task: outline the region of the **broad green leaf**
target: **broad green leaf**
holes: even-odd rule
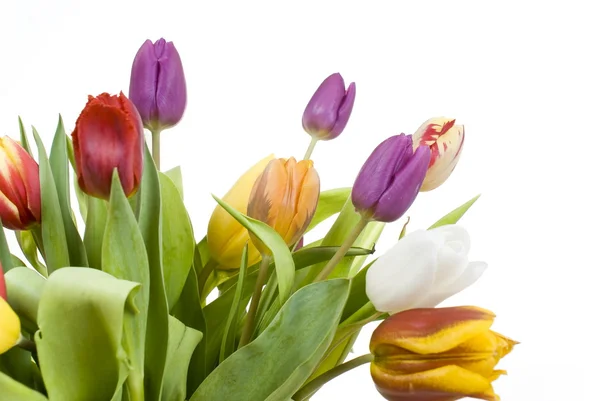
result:
[[[12,269],[13,265],[10,250],[7,243],[5,235],[5,231],[0,218],[0,262],[2,265],[4,272],[6,272]]]
[[[172,309],[173,316],[189,327],[196,329],[204,334],[202,340],[194,352],[191,359],[187,377],[187,394],[188,398],[192,395],[206,376],[206,360],[205,356],[206,342],[206,324],[201,306],[196,270],[196,266],[202,269],[202,262],[198,248],[195,253],[194,264],[193,268],[189,272],[188,277],[178,302]]]
[[[125,320],[123,346],[129,356],[130,372],[126,382],[129,393],[134,393],[143,398],[143,391],[144,385],[143,378],[145,343],[149,298],[150,281],[148,259],[144,241],[133,212],[130,207],[115,169],[112,180],[111,192],[104,235],[102,243],[102,270],[107,273],[119,279],[140,283],[141,287],[136,299],[136,306],[139,312],[134,319]]]
[[[74,223],[70,200],[70,192],[69,173],[67,151],[67,138],[63,124],[62,118],[60,115],[55,135],[50,152],[49,161],[54,179],[63,221],[68,248],[70,262],[72,266],[88,266],[86,252],[81,238]]]
[[[294,271],[295,271],[293,258],[287,245],[278,233],[265,223],[246,216],[237,211],[215,196],[212,197],[233,217],[243,226],[251,232],[269,248],[273,256],[278,281],[279,293],[279,297],[282,304],[286,301],[290,294],[294,279]]]
[[[26,151],[28,153],[33,157],[32,151],[31,150],[24,125],[20,116],[18,118],[20,134],[20,141],[21,145]]]
[[[139,226],[145,243],[148,256],[150,279],[150,295],[146,338],[145,365],[145,401],[159,401],[161,397],[162,386],[167,354],[168,334],[168,307],[163,275],[162,260],[162,212],[160,184],[156,167],[146,144],[145,146],[144,161],[144,168],[140,190]]]
[[[214,370],[199,387],[192,397],[190,401],[215,400],[274,401],[289,399],[299,389],[323,356],[333,337],[349,290],[349,281],[345,279],[333,279],[309,285],[296,292],[284,305],[270,326],[252,342],[234,353]],[[255,375],[260,373],[260,381]]]
[[[182,199],[184,198],[183,178],[180,166],[178,166],[164,172],[165,175],[170,178],[176,187]]]
[[[38,307],[42,291],[46,283],[46,279],[36,272],[26,267],[16,267],[5,274],[8,298],[11,305],[14,310],[19,316],[23,325],[30,333],[34,333],[38,329],[37,321]]]
[[[174,317],[169,316],[169,342],[167,350],[167,358],[162,395],[162,401],[184,401],[186,398],[186,387],[188,367],[193,353],[202,338],[202,333],[192,328],[186,326]]]
[[[320,192],[319,199],[315,213],[306,231],[307,232],[311,230],[316,226],[328,218],[341,211],[349,197],[351,193],[352,188],[340,188]]]
[[[209,248],[208,249],[207,237],[205,236],[201,241],[197,243],[196,249],[198,250],[202,263],[202,265],[199,265],[195,268],[199,269],[206,265],[207,263],[210,259],[211,258]]]
[[[26,264],[19,258],[13,254],[11,254],[11,258],[13,266],[14,267],[26,267]]]
[[[112,400],[114,394],[119,392],[128,373],[128,356],[122,345],[124,321],[132,317],[136,310],[132,299],[140,284],[118,279],[101,271],[87,268],[65,267],[54,272],[47,281],[39,303],[38,320],[40,330],[36,334],[35,339],[43,378],[50,399],[64,401],[87,400]]]
[[[0,371],[0,394],[3,400],[12,401],[48,401],[48,399],[40,393],[32,389],[13,379]]]
[[[33,134],[38,148],[41,200],[41,209],[43,220],[41,227],[42,235],[44,246],[44,256],[49,274],[58,269],[70,265],[68,245],[62,215],[59,196],[58,195],[52,171],[43,143],[35,128],[33,128]]]
[[[220,352],[219,361],[221,362],[234,352],[235,348],[235,343],[240,315],[244,308],[245,304],[241,304],[241,300],[248,261],[248,244],[246,244],[242,252],[240,267],[240,271],[232,304],[225,325],[223,338]]]
[[[196,245],[190,219],[182,199],[172,180],[164,174],[159,173],[160,185],[162,200],[162,227],[163,271],[168,304],[170,308],[177,302],[188,276],[189,271],[192,265]]]
[[[342,316],[342,322],[353,314],[369,301],[366,292],[366,274],[376,259],[375,259],[362,269],[352,278],[350,292]]]
[[[456,224],[462,217],[478,199],[482,195],[478,195],[473,198],[457,208],[452,211],[440,219],[429,228],[430,229],[436,228],[442,226],[452,224]]]
[[[83,220],[83,221],[87,221],[87,200],[88,196],[83,192],[79,186],[77,179],[74,179],[74,185],[75,193],[78,201],[80,214]],[[74,157],[74,150],[72,140],[67,135],[67,148],[68,158],[75,176],[76,176],[76,165]]]
[[[87,219],[85,224],[84,241],[90,268],[102,269],[102,253],[107,217],[107,204],[104,200],[89,196],[84,199],[87,201],[86,212]]]
[[[0,372],[8,375],[19,382],[31,388],[34,388],[36,376],[38,376],[37,367],[33,361],[31,353],[18,347],[14,347],[0,355]],[[0,389],[0,400],[2,394]]]
[[[25,257],[34,268],[35,269],[40,272],[46,272],[47,270],[46,266],[39,260],[38,254],[38,250],[32,231],[28,230],[21,231],[15,231],[15,236],[22,252]]]

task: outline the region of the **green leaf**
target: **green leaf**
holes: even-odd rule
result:
[[[83,192],[79,186],[77,179],[74,179],[74,185],[75,193],[78,201],[80,214],[84,222],[87,220],[87,200],[88,196]],[[67,150],[68,158],[75,176],[77,176],[75,159],[74,158],[74,150],[72,140],[68,136],[66,137],[67,143]]]
[[[129,394],[133,393],[139,395],[133,399],[143,398],[143,391],[144,385],[143,378],[145,343],[149,298],[149,291],[150,283],[148,259],[144,241],[119,179],[116,168],[113,173],[110,198],[104,235],[102,243],[102,270],[107,273],[119,279],[140,283],[141,287],[136,300],[136,306],[139,312],[134,319],[125,320],[123,347],[129,356],[130,372],[126,383]]]
[[[214,370],[206,379],[189,401],[212,400],[276,401],[289,399],[299,389],[323,356],[333,337],[349,290],[349,281],[345,279],[333,279],[309,285],[296,292],[285,304],[271,324],[256,340],[234,353]]]
[[[34,127],[33,134],[38,148],[41,200],[41,208],[43,219],[41,231],[44,245],[45,259],[49,274],[58,269],[70,265],[68,245],[62,215],[59,197],[57,191],[51,167],[42,141]]]
[[[146,144],[145,146],[144,167],[140,192],[139,226],[145,243],[148,257],[150,277],[150,295],[146,338],[145,359],[145,401],[159,401],[161,397],[162,386],[167,354],[168,334],[168,308],[163,275],[162,260],[162,212],[160,184],[156,167]]]
[[[351,283],[350,293],[342,315],[342,321],[348,318],[366,304],[369,300],[369,299],[366,293],[366,274],[376,259],[375,259],[362,269],[352,278]]]
[[[65,267],[56,271],[49,277],[41,297],[37,316],[40,329],[36,334],[35,339],[43,378],[50,399],[63,401],[78,400],[111,400],[116,393],[120,393],[124,381],[129,371],[128,364],[128,356],[122,345],[122,339],[124,320],[134,314],[135,310],[132,299],[140,284],[118,279],[101,271],[87,268]]]
[[[105,200],[89,196],[91,197],[86,197],[87,204],[86,209],[86,214],[87,218],[85,223],[84,242],[87,253],[89,265],[91,268],[101,269],[102,265],[102,255],[103,243],[107,219],[107,204]]]
[[[243,226],[256,236],[272,252],[278,281],[279,297],[282,304],[286,301],[290,294],[294,279],[294,271],[295,271],[293,258],[287,245],[278,233],[265,223],[246,216],[237,211],[215,196],[212,197],[233,217]]]
[[[440,219],[429,228],[430,229],[436,228],[442,226],[452,224],[456,224],[460,219],[470,208],[478,199],[482,195],[480,194],[473,198],[457,208],[452,211]]]
[[[328,218],[341,211],[349,197],[351,193],[352,188],[339,188],[321,192],[315,213],[306,231],[307,232],[311,230],[316,226]]]
[[[5,274],[5,278],[7,287],[8,300],[14,310],[19,316],[23,325],[30,333],[34,333],[38,329],[37,321],[38,307],[41,293],[46,283],[46,279],[36,272],[26,267],[16,267]]]
[[[162,198],[162,236],[163,258],[163,270],[168,304],[171,308],[178,300],[193,262],[194,254],[196,245],[190,219],[182,199],[174,183],[165,174],[159,173],[160,186]]]
[[[35,388],[35,379],[40,375],[36,365],[32,360],[32,356],[30,352],[18,347],[14,347],[0,355],[0,372],[4,373],[23,384],[31,388]],[[0,392],[0,396],[4,393]]]
[[[187,326],[204,333],[203,338],[199,345],[194,352],[191,359],[187,377],[187,394],[188,398],[192,395],[206,376],[206,360],[205,356],[206,342],[206,324],[201,306],[200,294],[196,272],[196,267],[202,269],[202,262],[198,248],[195,253],[194,266],[190,271],[179,300],[172,310],[173,316],[182,322]]]
[[[13,268],[13,264],[9,247],[8,246],[5,235],[5,231],[0,218],[0,262],[2,266],[5,273]]]
[[[26,264],[19,258],[13,254],[11,254],[11,258],[13,266],[16,267],[26,267]]]
[[[233,300],[225,326],[224,331],[223,339],[220,352],[219,361],[221,362],[234,352],[235,348],[235,342],[238,329],[239,318],[245,304],[241,304],[241,300],[248,261],[248,244],[246,244],[242,252],[240,267],[240,271],[236,288]]]
[[[187,373],[191,357],[194,351],[202,338],[202,333],[186,326],[174,317],[169,316],[169,342],[167,350],[167,360],[161,401],[184,401],[186,398],[186,389]]]
[[[13,379],[5,374],[0,372],[0,392],[3,400],[18,401],[48,401],[48,399],[41,394],[34,390]]]
[[[38,249],[33,236],[32,231],[25,230],[23,231],[15,231],[15,236],[22,252],[25,257],[34,268],[38,271],[43,272],[47,271],[46,266],[39,260],[38,253]]]
[[[379,222],[370,222],[356,240],[353,245],[355,247],[366,248],[370,248],[374,249],[375,245],[379,239],[385,227],[385,223]],[[364,255],[353,258],[346,258],[340,262],[339,267],[340,271],[347,272],[348,277],[353,277],[362,267],[369,255]]]
[[[32,151],[31,150],[24,125],[20,116],[18,118],[20,134],[20,139],[21,145],[25,150],[28,153],[33,157]]]
[[[80,266],[84,267],[88,266],[87,258],[84,246],[81,238],[74,223],[70,200],[70,188],[67,149],[67,136],[64,129],[62,118],[60,115],[50,154],[49,161],[54,179],[63,221],[68,248],[70,264],[73,266]]]
[[[184,194],[183,181],[182,174],[180,166],[177,166],[165,172],[164,174],[171,179],[174,184],[179,192],[180,195],[182,199],[184,198]]]

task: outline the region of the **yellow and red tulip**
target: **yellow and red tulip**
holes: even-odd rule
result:
[[[38,163],[16,142],[8,137],[2,137],[0,141],[0,216],[4,227],[14,230],[26,230],[41,220],[41,205],[39,171]]]
[[[421,145],[425,145],[429,147],[431,151],[431,157],[426,176],[420,189],[421,192],[429,191],[438,187],[444,183],[450,175],[458,163],[462,150],[464,142],[464,126],[456,124],[455,119],[443,117],[436,117],[428,120],[420,126],[412,137],[413,141],[413,146],[415,150]]]
[[[239,268],[242,252],[245,244],[249,242],[249,236],[248,231],[220,206],[217,206],[213,212],[209,221],[207,233],[207,241],[211,257],[217,261],[221,269],[232,269]],[[241,213],[246,214],[250,195],[257,178],[261,175],[268,163],[273,159],[275,155],[269,155],[257,163],[242,175],[222,199],[229,205]],[[248,252],[248,263],[252,265],[260,260],[260,254],[250,241]]]
[[[491,384],[506,371],[494,369],[498,362],[513,349],[516,342],[491,330],[491,326],[495,317],[493,313],[484,309],[470,306],[461,307],[412,309],[391,316],[382,322],[373,333],[370,344],[370,349],[374,357],[371,367],[372,377],[378,390],[387,400],[398,401],[451,401],[466,397],[470,397],[490,401],[499,400]]]
[[[20,336],[20,321],[18,317],[6,300],[7,296],[3,269],[0,263],[0,354],[4,353],[16,344]]]
[[[248,216],[261,221],[267,224],[280,234],[288,246],[294,245],[301,237],[308,226],[315,212],[320,192],[320,180],[311,160],[302,160],[298,163],[293,157],[289,159],[277,159],[271,160],[253,187],[248,206]],[[260,241],[251,237],[256,247],[263,253],[268,253]]]

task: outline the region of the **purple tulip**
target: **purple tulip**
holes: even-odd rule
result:
[[[186,106],[187,97],[186,90],[186,83],[182,64],[179,54],[172,42],[167,42],[162,38],[153,44],[150,40],[146,40],[138,51],[132,65],[129,93],[129,97],[136,107],[146,128],[153,131],[157,131],[174,126],[181,120]]]
[[[391,222],[400,218],[408,209],[414,201],[424,180],[430,159],[430,149],[426,146],[419,146],[413,153],[413,143],[410,135],[401,134],[389,138],[384,141],[374,150],[361,169],[357,177],[352,190],[352,201],[357,211],[364,217],[373,220],[384,222]]]
[[[347,91],[343,79],[339,73],[334,73],[325,79],[316,91],[305,109],[302,120],[304,130],[313,137],[322,140],[328,140],[333,139],[340,135],[345,127],[350,117],[354,103],[356,91],[354,81],[349,86]]]

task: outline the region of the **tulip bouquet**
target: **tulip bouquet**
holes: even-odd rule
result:
[[[33,127],[36,152],[20,119],[20,142],[7,137],[0,139],[0,218],[5,229],[12,230],[21,251],[14,255],[8,247],[4,230],[0,230],[0,401],[181,401],[307,401],[328,381],[361,364],[370,363],[375,388],[388,400],[455,400],[465,397],[498,400],[491,383],[504,372],[494,368],[516,343],[490,329],[495,315],[475,306],[436,308],[439,303],[477,281],[486,268],[486,263],[469,261],[469,233],[456,223],[478,198],[468,201],[426,229],[409,230],[407,220],[394,247],[374,259],[372,253],[385,225],[403,217],[420,192],[433,190],[445,182],[460,159],[465,134],[463,126],[448,118],[430,118],[412,135],[393,135],[377,146],[359,171],[353,187],[323,190],[311,154],[318,141],[332,140],[342,133],[350,118],[356,93],[354,82],[347,87],[339,73],[326,78],[309,101],[302,117],[303,129],[312,137],[304,159],[265,157],[245,172],[222,198],[214,196],[216,204],[204,237],[190,224],[179,167],[163,172],[160,167],[160,134],[180,121],[186,106],[186,83],[181,60],[171,41],[144,42],[133,62],[129,94],[90,96],[71,133],[66,133],[60,118],[49,152]],[[362,326],[381,320],[372,337],[369,352],[346,361]],[[337,216],[325,236],[309,243],[310,230],[332,216]],[[151,147],[145,144],[144,128],[152,133]]]

